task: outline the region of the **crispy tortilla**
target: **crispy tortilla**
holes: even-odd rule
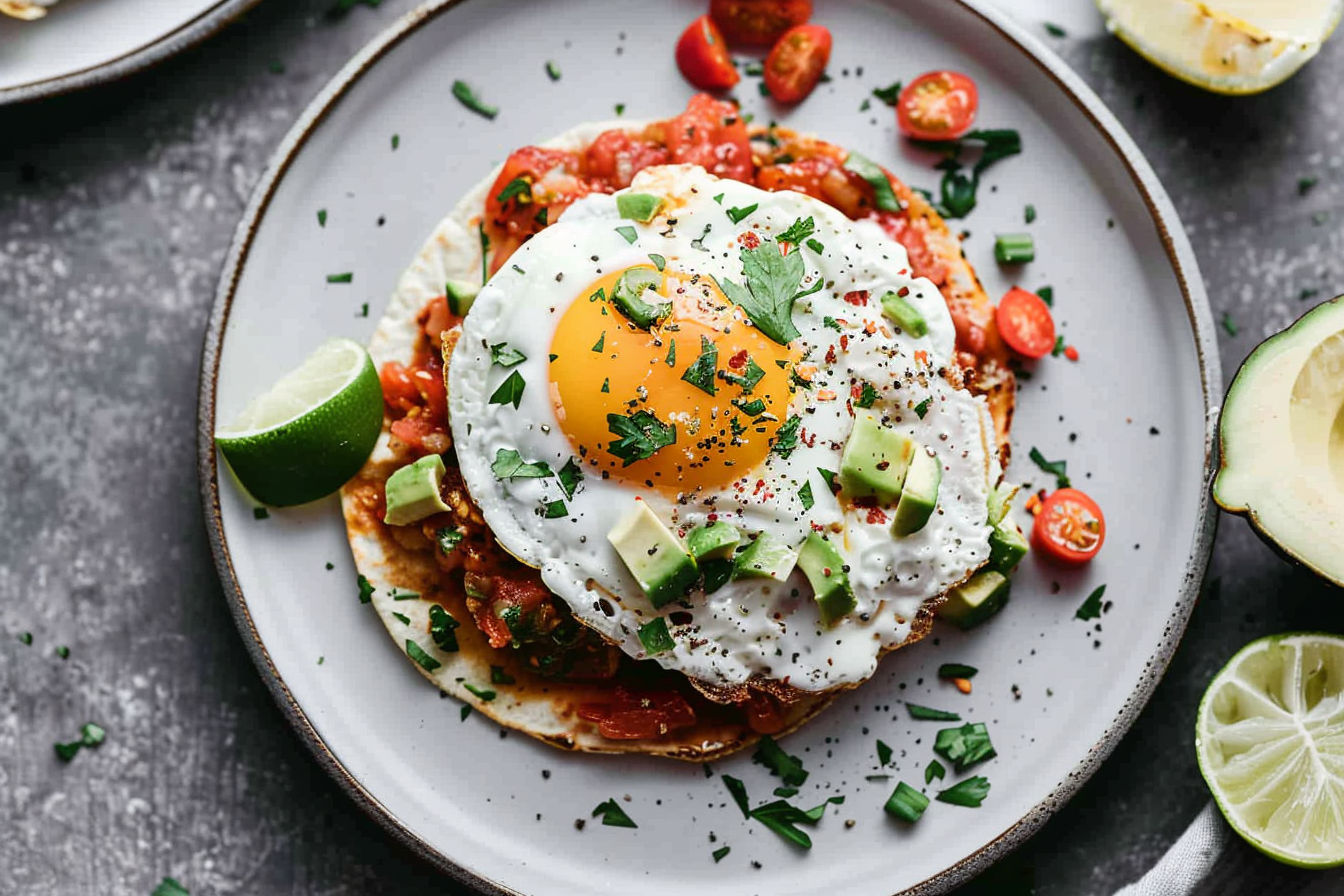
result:
[[[614,682],[555,681],[539,676],[509,648],[494,649],[474,623],[461,591],[447,587],[433,553],[436,549],[416,527],[389,527],[381,521],[382,495],[387,476],[412,458],[391,437],[389,419],[365,468],[342,489],[342,504],[356,567],[372,588],[371,604],[402,651],[410,640],[429,661],[416,660],[416,667],[445,693],[460,699],[499,723],[563,749],[607,753],[635,752],[701,762],[743,748],[760,737],[743,722],[740,712],[711,703],[697,704],[697,724],[650,740],[610,740],[599,735],[595,724],[578,717],[580,704],[610,699]],[[400,279],[368,347],[377,368],[391,361],[409,364],[423,335],[416,317],[431,300],[443,295],[446,280],[479,281],[484,269],[479,224],[489,190],[502,169],[501,164],[469,191],[433,232]],[[909,203],[910,215],[927,221],[926,241],[948,269],[947,283],[939,284],[947,300],[964,302],[992,332],[993,307],[961,250],[957,239],[926,201],[907,189],[899,195]],[[1013,382],[1001,341],[994,334],[991,343],[1001,355],[991,352],[977,368],[975,383],[989,400],[1001,446],[1006,446],[1013,401]],[[780,736],[799,727],[827,706],[837,693],[810,694],[777,682],[761,681],[752,685],[780,699],[783,720]],[[637,132],[643,125],[626,121],[583,124],[540,146],[581,152],[602,132],[616,127]],[[459,649],[453,653],[440,650],[430,635],[430,609],[437,603],[462,623],[455,631]],[[940,597],[925,601],[903,646],[919,640],[929,632]],[[744,698],[745,688],[725,689],[690,681],[698,691],[720,704]],[[397,599],[397,592],[419,591],[419,597]],[[491,684],[502,677],[512,683]]]

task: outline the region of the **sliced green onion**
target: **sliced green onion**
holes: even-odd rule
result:
[[[1033,261],[1035,256],[1034,239],[1030,234],[996,234],[994,253],[997,262],[1001,264],[1019,264]]]
[[[930,801],[928,797],[903,782],[899,782],[895,789],[887,801],[884,808],[887,813],[906,822],[913,823],[919,820]]]

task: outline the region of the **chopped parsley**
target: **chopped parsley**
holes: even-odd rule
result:
[[[935,779],[943,780],[946,773],[945,767],[936,758],[929,763],[925,770],[924,777],[926,785],[930,783]]]
[[[668,629],[665,618],[660,616],[652,619],[638,628],[638,638],[648,654],[653,655],[665,652],[675,648],[675,642]]]
[[[958,714],[907,702],[906,704],[908,712],[913,719],[935,721],[961,721]]]
[[[399,621],[404,625],[409,625],[411,621],[409,617],[404,614],[397,612],[393,612],[392,615]]]
[[[452,615],[439,604],[432,604],[429,610],[430,634],[436,646],[442,651],[451,653],[460,650],[455,631],[461,625]]]
[[[546,519],[564,518],[568,513],[566,504],[561,500],[555,500],[543,503],[539,510],[540,515]]]
[[[754,418],[761,415],[766,411],[767,405],[763,400],[758,398],[745,403],[741,398],[733,399],[731,403],[738,408],[749,417]]]
[[[824,245],[814,238],[808,238],[805,242],[808,248],[818,254],[822,254],[826,251]]]
[[[776,235],[775,240],[780,243],[788,243],[796,246],[801,244],[815,232],[815,223],[813,217],[796,219],[791,226]]]
[[[979,672],[977,668],[969,665],[958,663],[945,663],[940,665],[937,674],[939,678],[944,679],[956,678],[969,679]]]
[[[929,804],[929,798],[902,781],[898,783],[895,789],[885,804],[884,808],[887,813],[906,822],[911,823],[918,821]]]
[[[319,209],[316,214],[317,220],[320,227],[324,227],[328,216],[327,209]]]
[[[750,816],[749,800],[744,783],[738,778],[726,774],[721,776],[726,788],[746,819]]]
[[[986,777],[976,776],[964,780],[937,794],[936,799],[943,802],[971,808],[979,807],[990,791],[990,785]]]
[[[489,398],[488,403],[505,405],[512,404],[516,410],[520,405],[525,386],[525,382],[519,371],[514,370],[507,377]]]
[[[375,589],[368,579],[360,573],[357,577],[358,592],[360,602],[365,604],[370,603]]]
[[[802,848],[811,848],[812,842],[810,836],[795,825],[801,824],[814,825],[820,821],[826,806],[831,803],[843,803],[844,796],[834,796],[810,810],[802,810],[781,799],[759,806],[751,811],[750,816],[762,822],[768,828],[789,842]]]
[[[1036,294],[1048,307],[1053,307],[1053,287],[1048,285],[1039,288],[1036,292]]]
[[[1027,225],[1033,223],[1037,215],[1035,206],[1032,204],[1027,204],[1024,209],[1024,221]]]
[[[397,587],[394,587],[388,591],[394,601],[403,601],[417,599],[421,596],[421,592],[410,589]]]
[[[860,154],[850,152],[842,167],[857,174],[870,184],[874,192],[874,204],[879,210],[895,212],[902,211],[901,206],[892,189],[890,181],[885,171],[873,161]]]
[[[591,813],[591,817],[601,817],[602,825],[637,829],[637,825],[614,799],[609,799],[597,805]]]
[[[556,62],[548,60],[545,64],[545,71],[551,81],[558,81],[561,77],[561,70]]]
[[[927,397],[916,405],[915,404],[914,410],[920,419],[923,419],[926,415],[932,403],[932,397]]]
[[[1059,357],[1063,355],[1065,350],[1066,344],[1064,337],[1061,335],[1057,335],[1055,344],[1051,351],[1052,357]]]
[[[778,428],[771,451],[787,459],[796,448],[799,442],[799,437],[798,433],[802,422],[800,417],[792,415]]]
[[[516,683],[516,679],[506,671],[503,667],[496,665],[490,665],[491,675],[491,683],[499,685],[510,685]]]
[[[68,659],[70,652],[68,646],[61,645],[56,647],[54,650],[55,655],[64,660]]]
[[[828,315],[823,317],[823,325],[838,332],[842,331],[842,327],[834,317]]]
[[[518,365],[527,359],[525,355],[516,349],[509,346],[506,341],[490,345],[491,358],[492,364],[507,368]]]
[[[496,197],[496,201],[502,205],[513,198],[520,204],[532,203],[533,198],[530,180],[526,177],[520,176],[509,181]]]
[[[708,337],[701,335],[701,352],[695,362],[686,369],[681,379],[689,383],[710,395],[716,395],[715,377],[718,354],[717,346]]]
[[[822,468],[817,468],[819,474],[822,476],[828,487],[834,494],[838,489],[837,481],[838,475],[836,472]]]
[[[947,218],[964,218],[976,206],[976,197],[981,175],[995,162],[1021,152],[1021,139],[1018,131],[1010,129],[972,130],[957,140],[922,144],[928,148],[945,155],[936,168],[943,171],[939,199],[934,209]],[[960,157],[962,150],[968,144],[976,144],[982,147],[981,155],[973,166],[969,175],[964,172]]]
[[[576,458],[571,457],[560,470],[557,476],[561,488],[567,499],[572,499],[583,478],[583,472]]]
[[[893,107],[897,105],[902,86],[901,81],[897,81],[885,87],[874,88],[872,91],[873,96],[885,104]]]
[[[1319,179],[1314,176],[1306,176],[1298,179],[1297,184],[1297,191],[1300,196],[1305,196],[1311,189],[1317,185]]]
[[[808,778],[808,773],[802,766],[800,759],[787,753],[768,735],[763,735],[752,758],[756,762],[764,766],[774,774],[779,776],[787,785],[800,786]]]
[[[487,702],[493,701],[497,697],[497,693],[491,689],[478,687],[468,682],[463,682],[463,687],[472,694],[482,701]]]
[[[105,739],[105,730],[93,723],[87,723],[81,727],[79,739],[70,742],[54,744],[54,749],[58,757],[65,762],[71,761],[81,748],[87,747],[91,748],[99,746]]]
[[[152,892],[151,896],[190,896],[189,892],[180,882],[173,878],[165,876]],[[347,9],[355,4],[356,0],[344,0]]]
[[[676,362],[676,345],[675,340],[670,340],[668,351],[665,358],[665,363],[670,367],[674,366]]]
[[[764,370],[748,355],[743,368],[743,373],[737,373],[731,366],[727,369],[720,371],[718,375],[727,382],[740,387],[744,394],[751,394],[754,388],[764,376]]]
[[[626,104],[622,103],[616,103],[613,108],[616,115],[619,116],[623,115],[626,108]]]
[[[597,341],[590,350],[595,353],[599,353],[603,351],[605,346],[605,331],[602,331]]]
[[[600,388],[600,392],[606,394],[610,392],[609,382],[609,378],[604,378],[602,385]]]
[[[1030,450],[1029,457],[1042,471],[1056,477],[1057,488],[1065,488],[1070,486],[1070,480],[1066,473],[1066,461],[1062,460],[1054,461],[1048,461],[1034,445]]]
[[[731,847],[725,845],[716,849],[712,853],[712,858],[716,864],[729,854]]]
[[[822,278],[818,277],[812,287],[804,290],[801,286],[807,269],[799,252],[783,255],[778,243],[768,242],[753,249],[744,248],[740,251],[746,287],[725,278],[718,284],[730,300],[741,306],[751,321],[763,334],[780,345],[786,345],[800,336],[791,316],[795,300],[823,288]]]
[[[253,519],[260,520],[268,519],[269,515],[267,508],[261,506],[253,508]]]
[[[885,766],[890,763],[893,753],[892,748],[880,739],[876,739],[876,751],[880,766]]]
[[[470,704],[465,704],[460,707],[460,721],[464,721],[471,715],[473,708]]]
[[[514,449],[499,449],[494,460],[491,465],[491,471],[498,480],[509,480],[527,478],[546,478],[554,475],[545,462],[524,462],[519,452]]]
[[[754,203],[744,207],[733,207],[726,210],[726,213],[730,220],[735,224],[739,223],[758,209],[758,203]]]
[[[1103,598],[1106,588],[1104,584],[1094,589],[1079,607],[1075,613],[1075,618],[1082,620],[1089,620],[1101,617],[1103,606]]]
[[[462,80],[455,80],[452,85],[451,90],[454,97],[466,108],[492,121],[497,115],[499,110],[497,106],[488,104],[481,100],[471,86]]]
[[[799,490],[797,494],[805,511],[812,509],[815,503],[811,483],[807,482]]]
[[[608,443],[607,451],[623,461],[623,466],[628,466],[639,460],[647,459],[663,448],[675,444],[677,437],[676,425],[663,423],[650,411],[640,410],[628,416],[608,413],[607,420],[610,432],[618,438]]]
[[[400,138],[399,134],[393,134],[391,138],[391,149],[394,151],[398,149],[400,144]]]
[[[638,236],[637,232],[633,226],[623,225],[615,228],[615,231],[623,237],[628,243],[632,244],[637,241]]]
[[[957,772],[962,773],[975,764],[993,758],[996,754],[989,737],[986,726],[982,723],[967,723],[957,728],[942,729],[938,732],[933,749],[940,756],[953,763]]]
[[[865,381],[862,386],[861,393],[854,401],[854,406],[865,409],[871,408],[879,396],[878,391],[869,383]]]
[[[1221,324],[1228,335],[1234,337],[1239,334],[1239,328],[1229,312],[1225,312],[1221,319]]]
[[[325,281],[330,284],[350,284],[353,280],[353,272],[344,272],[342,273],[328,274]]]
[[[1043,23],[1043,27],[1050,36],[1057,38],[1063,38],[1068,35],[1064,28],[1052,22],[1047,21]]]
[[[22,632],[17,637],[18,640],[25,645],[31,645],[33,642],[33,637],[31,632]]]

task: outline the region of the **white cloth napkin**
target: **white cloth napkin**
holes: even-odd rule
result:
[[[1210,801],[1187,829],[1153,868],[1140,879],[1116,892],[1115,896],[1185,896],[1193,892],[1210,871],[1229,840],[1231,832],[1214,803]]]

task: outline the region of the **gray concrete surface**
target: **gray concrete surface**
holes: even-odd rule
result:
[[[225,245],[269,154],[302,106],[364,41],[413,3],[389,0],[332,22],[323,15],[332,0],[266,3],[200,48],[123,83],[0,112],[0,833],[0,892],[15,894],[148,894],[164,874],[175,875],[195,894],[385,895],[453,889],[356,811],[311,760],[267,695],[234,629],[211,564],[196,494],[194,428],[200,341]],[[1218,318],[1227,312],[1237,332],[1219,331],[1227,377],[1257,340],[1305,311],[1304,290],[1323,298],[1344,288],[1344,173],[1341,146],[1344,39],[1337,39],[1297,79],[1250,100],[1218,98],[1170,81],[1112,40],[1058,42],[1062,52],[1121,117],[1151,159],[1189,228]],[[1254,636],[1289,629],[1344,630],[1342,595],[1279,561],[1239,520],[1223,519],[1207,588],[1165,681],[1107,765],[1039,835],[965,893],[1106,894],[1150,866],[1208,798],[1191,750],[1191,721],[1206,681],[1233,651]],[[1344,875],[1283,869],[1237,844],[1202,894],[1344,893]],[[102,748],[63,766],[51,750],[93,718],[110,732]],[[1300,177],[1319,177],[1316,187],[1299,196]]]

